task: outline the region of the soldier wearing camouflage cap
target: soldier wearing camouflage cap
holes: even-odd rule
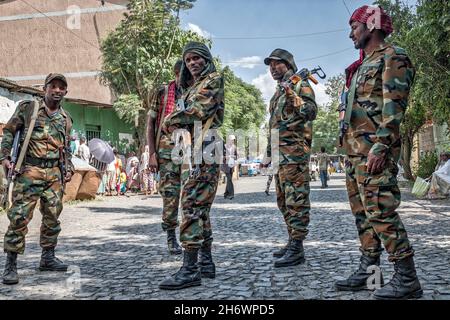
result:
[[[6,171],[11,169],[10,156],[15,134],[20,130],[22,132],[20,141],[22,148],[27,140],[29,146],[23,149],[24,154],[23,163],[17,175],[12,192],[12,206],[6,211],[10,223],[4,238],[4,250],[7,254],[7,258],[3,278],[3,284],[15,284],[19,281],[17,271],[17,255],[25,252],[25,237],[28,231],[27,225],[31,220],[38,200],[40,200],[40,210],[42,214],[42,220],[40,242],[42,253],[39,269],[43,271],[66,271],[68,266],[55,257],[55,248],[57,244],[57,237],[61,230],[59,217],[62,210],[63,184],[71,179],[73,168],[71,157],[68,147],[72,125],[71,117],[60,105],[62,100],[67,93],[67,80],[62,74],[52,73],[46,77],[44,85],[45,94],[44,99],[38,99],[36,104],[31,101],[23,101],[17,107],[15,112],[4,128],[4,136],[1,144],[0,159]],[[66,166],[66,172],[61,172],[62,152],[67,157],[64,162]],[[33,122],[35,118],[35,124],[31,126]]]
[[[299,264],[305,261],[304,255],[303,242],[308,232],[310,204],[309,197],[309,162],[312,139],[312,122],[315,118],[317,113],[317,107],[314,93],[308,81],[303,80],[291,85],[285,83],[297,70],[293,55],[284,49],[275,49],[264,61],[266,65],[269,65],[272,76],[278,83],[276,91],[270,102],[269,110],[270,114],[269,127],[271,131],[271,135],[276,131],[279,137],[278,146],[272,146],[270,136],[267,152],[268,156],[262,164],[266,167],[273,159],[272,148],[279,153],[279,168],[275,175],[277,199],[277,204],[284,217],[289,237],[287,245],[279,251],[274,252],[274,256],[278,258],[275,262],[275,267],[285,267]]]
[[[348,128],[344,135],[343,144],[347,154],[346,167],[346,183],[351,209],[355,217],[361,245],[360,250],[362,254],[359,268],[348,279],[335,282],[337,290],[357,291],[369,288],[367,282],[371,275],[369,267],[375,268],[380,265],[380,258],[383,244],[389,255],[389,261],[394,263],[395,272],[392,279],[388,284],[374,292],[374,297],[378,299],[396,299],[417,298],[422,295],[422,289],[417,277],[413,259],[414,252],[409,240],[404,226],[396,210],[400,204],[400,191],[397,184],[398,163],[401,149],[400,124],[406,111],[409,93],[415,74],[413,66],[404,49],[387,44],[384,39],[393,31],[391,19],[380,7],[363,6],[353,13],[349,22],[351,29],[350,36],[356,48],[361,50],[361,58],[346,69],[346,85],[348,89],[345,118]],[[384,282],[381,276],[372,288],[380,287]]]

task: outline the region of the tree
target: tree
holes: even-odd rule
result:
[[[325,147],[326,151],[329,153],[337,153],[338,137],[338,115],[337,111],[332,110],[332,111],[327,110],[320,105],[316,119],[313,123],[313,131],[312,152],[314,153],[319,152],[321,147]]]
[[[246,131],[251,129],[256,130],[260,127],[265,118],[265,109],[266,109],[262,94],[255,86],[247,83],[235,75],[227,65],[223,70],[223,74],[225,81],[225,108],[224,123],[222,129],[224,133],[229,130],[236,130],[240,129]]]
[[[249,139],[254,139],[259,142],[259,130],[265,119],[266,108],[261,91],[254,86],[245,82],[234,74],[227,65],[223,70],[223,74],[225,81],[225,105],[224,122],[221,131],[224,136],[227,132],[241,130],[247,133],[247,137],[245,141],[238,141],[238,145],[245,148],[248,155],[249,143]]]
[[[146,137],[147,112],[162,83],[174,78],[172,70],[175,61],[181,57],[183,47],[189,41],[199,41],[209,44],[209,41],[190,31],[186,31],[181,29],[178,17],[179,10],[185,10],[191,8],[196,0],[131,0],[128,6],[128,12],[117,28],[106,37],[101,46],[103,61],[101,79],[104,84],[109,86],[118,98],[114,105],[119,117],[136,126],[140,143],[145,145]]]
[[[345,81],[344,74],[339,74],[328,79],[325,85],[326,86],[325,93],[330,97],[330,102],[325,105],[318,106],[318,112],[317,117],[313,124],[313,136],[312,153],[319,152],[322,146],[326,148],[327,152],[331,153],[342,152],[338,147],[339,126],[338,113],[338,107],[340,103],[340,93]]]

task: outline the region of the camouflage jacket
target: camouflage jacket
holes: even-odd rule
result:
[[[43,100],[39,98],[39,108],[37,117],[33,131],[31,135],[26,156],[43,159],[59,159],[59,147],[64,145],[65,139],[70,139],[70,137],[66,137],[66,132],[70,132],[72,128],[72,120],[69,114],[61,106],[58,112],[50,116],[45,109],[45,104]],[[15,133],[18,130],[27,127],[30,120],[33,109],[31,101],[23,101],[17,107],[13,115],[3,129],[4,133],[3,139],[1,144],[0,159],[6,158],[10,155]],[[72,156],[70,152],[66,152],[68,159],[69,171],[73,171],[73,165],[71,161]],[[25,139],[26,131],[21,134],[21,139],[20,144],[22,145]],[[66,124],[70,127],[66,129]]]
[[[359,156],[367,156],[369,152],[377,155],[386,154],[395,161],[399,160],[401,146],[400,133],[400,124],[404,116],[407,106],[409,92],[415,75],[415,71],[410,60],[403,49],[385,43],[366,57],[356,73],[356,89],[351,114],[349,127],[344,137],[344,147],[348,155]]]
[[[174,142],[172,138],[172,132],[176,129],[187,129],[190,133],[193,142],[194,136],[193,130],[195,121],[201,121],[204,127],[206,122],[210,117],[214,117],[210,129],[216,129],[222,126],[224,114],[224,80],[220,73],[214,72],[206,76],[197,80],[192,86],[185,90],[179,102],[175,111],[164,120],[163,125],[163,131],[161,137],[158,153],[160,158],[170,159],[171,150],[174,148]],[[170,127],[170,133],[168,130]]]
[[[269,110],[270,114],[269,127],[272,130],[278,130],[279,138],[279,164],[290,164],[307,163],[310,157],[312,138],[312,122],[315,118],[317,113],[317,107],[314,92],[307,80],[302,80],[293,87],[293,96],[287,96],[282,90],[281,86],[278,83],[276,91],[270,102]],[[268,156],[272,156],[271,142],[272,136],[270,131],[267,152]],[[283,77],[282,82],[286,81],[293,75],[293,71],[289,70]],[[276,146],[274,146],[273,150],[276,150]]]

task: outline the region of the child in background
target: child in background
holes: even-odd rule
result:
[[[120,194],[124,196],[127,190],[127,184],[126,186],[127,180],[127,176],[124,170],[123,169],[120,175]]]

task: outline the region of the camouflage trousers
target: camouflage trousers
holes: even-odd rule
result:
[[[200,172],[197,176],[188,178],[183,187],[181,204],[182,202],[183,219],[180,228],[180,240],[184,249],[196,249],[202,247],[210,247],[213,241],[211,224],[210,219],[210,210],[216,194],[219,179],[220,169],[219,164],[202,164],[200,167]]]
[[[12,205],[7,214],[10,224],[4,238],[4,252],[16,252],[23,255],[25,248],[25,237],[28,232],[28,224],[31,220],[38,200],[40,200],[40,211],[42,215],[42,222],[40,230],[40,246],[43,248],[51,248],[57,246],[57,238],[61,230],[59,218],[63,208],[62,201],[62,191],[60,177],[60,171],[58,167],[54,168],[44,169],[36,167],[25,167],[22,174],[17,177],[12,194]]]
[[[308,164],[288,164],[284,165],[280,165],[278,172],[275,176],[277,199],[277,203],[278,207],[282,213],[290,236],[294,239],[300,240],[304,240],[308,232],[310,206],[309,195],[310,191],[309,180]]]
[[[159,169],[160,175],[159,192],[163,200],[162,224],[162,228],[164,231],[176,229],[179,225],[178,218],[178,214],[182,181],[182,176],[181,165],[177,165],[171,159],[159,159]]]
[[[364,255],[375,257],[379,256],[382,251],[381,242],[390,256],[388,260],[392,262],[413,255],[414,253],[407,236],[405,228],[396,210],[400,204],[401,197],[399,189],[396,182],[396,163],[392,161],[388,161],[383,172],[378,175],[369,175],[366,170],[367,157],[349,156],[346,162],[346,185],[351,209],[355,219],[361,245],[360,250]]]

